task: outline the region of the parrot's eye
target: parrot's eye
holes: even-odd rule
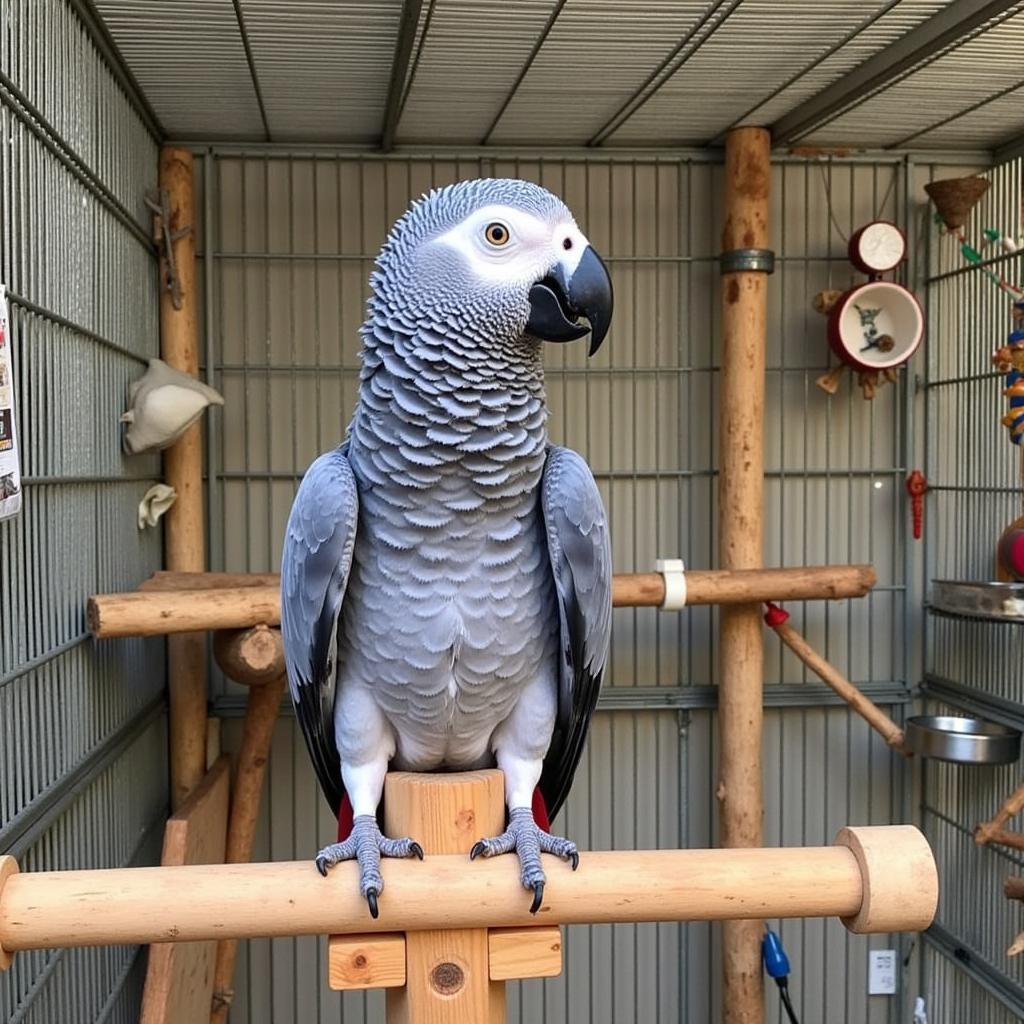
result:
[[[510,233],[508,228],[502,222],[493,222],[487,225],[484,232],[487,242],[493,246],[500,247],[504,246],[510,241]]]

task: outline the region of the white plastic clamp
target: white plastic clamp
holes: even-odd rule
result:
[[[665,596],[661,605],[661,610],[680,610],[686,606],[687,588],[684,563],[683,559],[657,559],[655,569],[663,576],[665,588]]]

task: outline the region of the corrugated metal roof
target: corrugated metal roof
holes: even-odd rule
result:
[[[243,0],[241,6],[272,138],[283,140],[315,138],[324,141],[375,141],[380,134],[402,4],[399,0],[262,0]]]
[[[189,0],[94,0],[94,6],[167,131],[176,137],[264,138],[264,131],[241,36],[231,0],[212,3]]]
[[[1021,93],[1005,92],[1024,87],[1021,53],[1024,46],[1024,13],[1018,13],[985,31],[977,34],[811,135],[816,142],[857,137],[868,132],[879,145],[892,146],[908,141],[918,146],[988,147],[1003,142],[1007,136],[1024,130],[1024,112],[1020,107]]]
[[[1009,0],[489,0],[94,0],[94,5],[158,116],[173,137],[377,144],[383,135],[390,82],[403,83],[397,144],[640,147],[708,144],[736,123],[770,125],[837,91],[869,61],[881,62],[883,75],[788,136],[812,143],[879,148],[889,146],[992,148],[1024,131],[1024,119],[1015,116],[1017,92],[1024,84],[1016,67],[1024,2]],[[928,27],[942,23],[954,29],[929,41]],[[404,48],[397,45],[404,10],[409,28]]]

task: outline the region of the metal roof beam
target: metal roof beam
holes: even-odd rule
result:
[[[233,4],[240,35],[243,46],[252,83],[265,135],[265,141],[273,142],[254,59],[246,29],[245,22],[240,0],[233,0]]]
[[[535,42],[517,77],[482,139],[480,145],[487,145],[498,124],[533,64],[552,29],[567,0],[557,0],[544,27]]]
[[[591,147],[600,146],[657,92],[726,21],[739,5],[742,0],[715,0],[696,24],[691,27],[676,46],[648,76],[634,92],[586,143]]]
[[[995,147],[993,151],[993,160],[994,164],[1001,164],[1024,156],[1024,133],[1016,136],[1012,137]]]
[[[966,41],[974,31],[987,22],[1021,6],[1018,0],[955,0],[951,4],[834,83],[778,120],[771,128],[775,145],[794,142],[866,100],[915,69],[930,62]]]
[[[396,41],[381,136],[381,152],[389,152],[394,146],[395,136],[401,112],[403,92],[411,58],[423,0],[403,0],[403,4]]]

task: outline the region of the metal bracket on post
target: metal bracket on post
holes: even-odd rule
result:
[[[721,274],[736,272],[762,272],[771,275],[774,271],[775,255],[773,250],[756,248],[743,248],[722,252],[719,257]]]
[[[665,596],[660,606],[662,610],[674,611],[683,609],[686,605],[687,593],[687,584],[685,576],[685,567],[682,559],[657,559],[656,564],[656,571],[662,575],[664,580]]]

